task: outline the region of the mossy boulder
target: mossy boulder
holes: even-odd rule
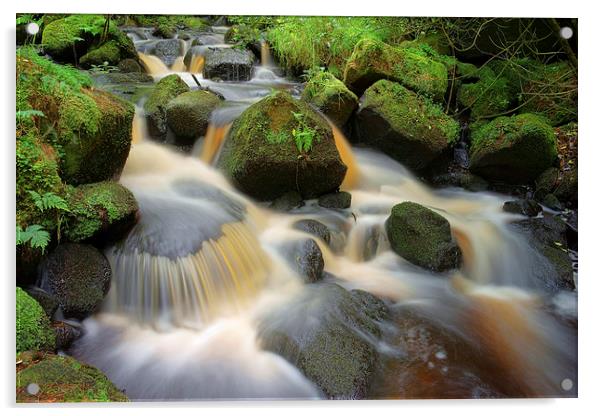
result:
[[[332,130],[325,120],[306,103],[295,99],[290,94],[281,91],[270,95],[250,107],[234,122],[220,158],[219,165],[232,179],[237,187],[249,195],[260,200],[271,200],[291,191],[299,192],[304,199],[314,198],[337,189],[343,181],[347,168],[340,158],[333,136]]]
[[[41,277],[42,287],[55,295],[65,316],[83,319],[98,309],[109,289],[111,277],[111,267],[104,255],[93,246],[81,244],[65,243],[56,247],[41,265]]]
[[[16,290],[16,353],[30,350],[41,351],[53,351],[55,347],[55,336],[48,317],[41,305],[21,288],[17,287]]]
[[[386,79],[398,82],[415,92],[431,97],[436,101],[442,101],[447,90],[448,78],[448,73],[445,65],[431,58],[421,47],[395,47],[376,40],[364,39],[357,44],[345,67],[344,74],[344,82],[355,94],[360,94],[378,80]]]
[[[369,339],[378,340],[381,334],[377,323],[387,318],[388,310],[382,301],[367,292],[356,290],[350,292],[335,284],[318,283],[310,286],[291,304],[287,305],[286,311],[277,311],[278,316],[269,316],[260,324],[259,335],[263,348],[281,355],[302,371],[304,375],[321,389],[326,397],[340,399],[359,399],[366,398],[374,372],[377,359],[376,349]]]
[[[460,130],[459,123],[444,113],[442,107],[429,99],[414,93],[398,83],[386,80],[379,80],[366,91],[362,99],[363,103],[356,115],[356,132],[360,140],[382,151],[411,169],[419,170],[425,168],[446,149],[457,140]]]
[[[119,240],[135,225],[138,211],[138,205],[132,193],[125,187],[115,182],[101,182],[77,186],[71,191],[68,200],[70,211],[65,225],[64,234],[67,239],[72,242],[94,242],[102,245]]]
[[[75,185],[118,178],[124,166],[130,150],[132,125],[134,113],[134,108],[132,104],[110,93],[98,90],[86,91],[80,96],[74,96],[62,102],[57,128],[63,138],[63,148],[64,154],[61,175],[65,182]]]
[[[16,384],[16,399],[17,403],[62,402],[124,402],[128,400],[124,393],[115,387],[103,373],[94,367],[79,362],[68,356],[59,356],[52,354],[40,354],[24,353],[16,358],[22,362],[17,365]],[[27,388],[33,384],[37,385],[39,389],[35,394],[28,393]]]
[[[204,76],[209,79],[218,79],[224,81],[247,81],[251,79],[253,67],[255,61],[255,57],[251,51],[234,48],[218,48],[210,47],[205,53]]]
[[[306,84],[302,94],[302,99],[315,106],[331,120],[336,125],[340,127],[345,124],[358,104],[358,97],[346,87],[344,83],[328,72],[319,72],[310,77]]]
[[[121,59],[138,57],[132,40],[127,35],[119,30],[115,23],[110,22],[106,36],[106,42],[100,44],[105,31],[106,17],[99,15],[80,15],[74,14],[51,22],[45,26],[42,35],[42,42],[45,51],[55,59],[62,62],[73,63],[75,58],[79,58],[82,65],[88,65],[105,62],[98,60],[102,57],[112,65],[116,65]],[[82,61],[81,61],[88,53],[92,54]]]
[[[411,202],[404,202],[393,207],[390,215],[385,224],[386,231],[393,251],[400,256],[412,263],[429,270],[440,272],[459,267],[461,263],[461,251],[452,236],[449,222],[441,215],[421,205]]]
[[[166,108],[169,102],[181,94],[191,90],[188,86],[176,73],[163,78],[159,81],[151,92],[147,100],[144,105],[145,114],[149,122],[149,132],[154,138],[164,139],[167,132],[167,121]]]
[[[203,90],[198,90],[183,93],[170,101],[166,107],[167,124],[177,137],[188,144],[192,144],[194,140],[205,134],[207,129],[212,111],[219,105],[221,101],[219,97],[211,92]]]
[[[118,66],[119,70],[123,73],[143,73],[144,71],[143,67],[141,65],[138,61],[138,60],[130,58],[128,58],[121,60],[118,64]]]
[[[553,164],[557,158],[557,149],[555,136],[552,128],[544,119],[532,114],[522,114],[510,117],[499,117],[477,129],[471,136],[470,161],[470,168],[471,172],[489,179],[515,183],[528,183],[536,179],[539,175]]]

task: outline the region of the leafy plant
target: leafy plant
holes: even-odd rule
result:
[[[35,191],[29,191],[29,192],[36,206],[42,212],[52,209],[56,209],[62,211],[68,212],[70,211],[65,200],[52,192],[48,192],[42,195]]]
[[[24,244],[29,243],[31,248],[39,248],[44,252],[47,246],[50,241],[50,235],[42,226],[38,224],[28,226],[24,231],[21,226],[17,225],[16,230],[16,245],[18,246]]]
[[[294,117],[299,124],[300,125],[292,130],[292,134],[297,148],[300,153],[308,153],[311,149],[313,145],[313,141],[316,135],[316,130],[312,128],[307,124],[305,120],[305,116],[301,113],[292,112]]]

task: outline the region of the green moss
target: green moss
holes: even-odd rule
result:
[[[106,62],[110,65],[114,65],[118,64],[121,58],[120,49],[116,41],[111,41],[107,42],[96,48],[91,50],[80,58],[80,64],[86,67],[90,67],[92,65],[102,65]]]
[[[26,356],[19,357],[25,363],[18,367],[16,380],[17,396],[17,402],[123,402],[128,400],[124,393],[117,389],[104,374],[94,367],[81,363],[70,357],[47,354],[34,360]],[[37,395],[29,395],[26,390],[28,385],[34,383],[41,389]]]
[[[508,79],[499,73],[495,73],[489,66],[484,66],[475,71],[470,67],[462,68],[462,76],[479,78],[477,82],[471,83],[462,83],[458,91],[458,102],[464,107],[470,109],[471,119],[477,120],[502,113],[510,108],[515,101],[517,91]]]
[[[434,143],[444,143],[452,144],[458,139],[460,130],[458,122],[446,115],[442,107],[429,99],[415,94],[397,83],[385,80],[377,82],[370,88],[366,92],[363,106],[373,108],[385,118],[397,132],[402,132],[405,136],[415,138]]]
[[[180,94],[190,91],[188,86],[177,74],[173,74],[161,79],[156,85],[144,105],[144,109],[147,115],[152,114],[164,108],[170,100],[171,100]]]
[[[337,125],[341,126],[347,121],[358,102],[357,96],[346,87],[344,83],[328,72],[320,71],[314,71],[309,77],[302,94],[302,99],[314,105]]]
[[[52,351],[55,347],[55,335],[48,318],[42,307],[21,288],[17,287],[16,290],[16,353],[31,350],[39,350]]]
[[[366,88],[379,79],[387,79],[395,81],[416,92],[430,97],[437,101],[443,100],[447,87],[447,69],[445,65],[432,58],[432,54],[429,50],[422,47],[394,47],[373,39],[364,39],[357,44],[345,67],[344,81],[352,90],[360,91]]]
[[[499,117],[492,121],[484,125],[473,134],[471,138],[471,149],[473,153],[487,146],[494,146],[498,144],[512,143],[527,135],[534,135],[541,136],[546,144],[551,147],[556,147],[556,143],[554,133],[545,119],[533,114],[523,114],[510,117]]]
[[[168,103],[166,107],[167,122],[169,126],[178,138],[195,139],[205,134],[212,111],[219,105],[221,101],[218,96],[209,91],[197,90],[182,93]]]
[[[138,26],[155,27],[155,34],[164,38],[173,38],[179,29],[203,30],[207,28],[207,23],[205,19],[199,16],[181,15],[131,15],[130,17]]]
[[[132,193],[126,188],[116,182],[102,182],[92,184],[82,185],[72,189],[67,200],[70,210],[65,229],[65,235],[70,242],[81,242],[94,238],[111,226],[124,222],[130,222],[138,209],[137,203]]]

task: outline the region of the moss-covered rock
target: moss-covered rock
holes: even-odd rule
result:
[[[17,365],[16,384],[17,403],[62,402],[123,402],[128,400],[124,393],[116,388],[104,374],[94,367],[79,362],[68,356],[59,356],[52,354],[37,354],[25,353],[17,357],[21,363]],[[28,393],[27,388],[30,384],[36,384],[40,390],[35,394]]]
[[[219,164],[242,191],[255,198],[262,200],[269,200],[291,191],[297,191],[305,198],[312,198],[336,190],[343,181],[347,168],[341,159],[334,141],[332,130],[325,120],[306,103],[295,99],[287,92],[277,92],[250,106],[234,123],[225,144],[220,159]]]
[[[115,66],[120,59],[131,58],[136,58],[137,54],[132,41],[129,37],[118,29],[114,22],[110,22],[104,38],[106,18],[100,15],[72,15],[53,21],[45,26],[42,36],[42,41],[45,51],[58,61],[72,63],[79,58],[81,64],[86,66],[106,61]],[[92,54],[82,61],[81,60],[88,53]],[[106,40],[102,45],[101,40]],[[106,59],[99,61],[101,57]]]
[[[219,97],[212,92],[200,90],[183,93],[170,101],[166,107],[167,124],[177,137],[188,144],[192,144],[194,140],[206,133],[212,111],[219,105],[221,101]]]
[[[44,288],[55,295],[65,316],[82,319],[95,311],[101,304],[109,289],[111,276],[111,268],[109,262],[102,253],[92,246],[82,244],[66,243],[58,246],[53,250],[41,266],[41,276]]]
[[[481,127],[472,134],[470,153],[470,171],[489,179],[500,180],[513,183],[527,183],[536,179],[543,171],[552,166],[557,157],[557,149],[554,131],[544,119],[532,114],[523,114],[510,117],[499,117]]]
[[[424,97],[416,94],[399,84],[386,80],[380,80],[373,85],[365,92],[362,105],[356,116],[356,122],[357,133],[362,141],[381,150],[393,158],[398,160],[411,169],[421,169],[426,167],[451,144],[457,140],[460,130],[459,123],[445,114],[441,106]]]
[[[125,187],[115,182],[101,182],[92,184],[80,185],[72,190],[67,201],[70,207],[70,211],[65,225],[64,234],[67,239],[72,242],[94,242],[100,244],[118,241],[135,225],[138,211],[138,205],[132,193]]]
[[[335,284],[315,284],[304,291],[300,298],[287,306],[286,311],[277,311],[278,316],[269,316],[260,327],[259,336],[264,348],[281,355],[300,369],[308,379],[315,383],[328,398],[347,399],[365,399],[373,374],[378,353],[369,339],[378,340],[381,334],[376,322],[386,319],[388,311],[382,301],[366,292],[354,290],[350,292]]]
[[[345,67],[344,82],[355,94],[360,94],[376,81],[383,79],[395,81],[416,92],[431,97],[437,101],[443,100],[447,87],[447,70],[444,64],[432,59],[422,48],[415,47],[399,48],[388,45],[382,42],[370,39],[364,39],[357,44]]]
[[[172,74],[161,79],[153,89],[144,105],[145,114],[149,122],[149,132],[154,138],[164,139],[167,132],[167,121],[166,108],[168,103],[177,96],[190,90],[187,84],[176,74]]]
[[[19,353],[24,351],[33,350],[52,351],[55,347],[55,336],[48,317],[44,310],[37,301],[30,296],[18,286],[16,289],[16,352]]]
[[[331,120],[336,125],[340,127],[345,124],[358,104],[358,97],[346,87],[344,83],[328,72],[318,72],[309,78],[302,93],[302,99],[315,106]]]
[[[461,251],[452,236],[449,222],[441,215],[421,205],[411,202],[404,202],[393,207],[390,215],[385,224],[386,231],[393,251],[407,260],[421,267],[438,272],[445,271],[459,266],[461,262]]]
[[[140,63],[135,59],[129,58],[128,58],[121,60],[118,64],[118,66],[119,70],[123,73],[142,73],[145,71],[144,70]]]

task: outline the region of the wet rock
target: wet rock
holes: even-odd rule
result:
[[[40,286],[44,289],[55,295],[65,316],[82,319],[94,312],[101,304],[109,289],[111,276],[111,268],[109,262],[102,253],[92,246],[80,244],[66,243],[56,247],[41,265],[41,271]]]
[[[460,187],[472,192],[477,192],[486,191],[489,186],[488,182],[476,175],[474,175],[468,172],[450,172],[442,174],[433,177],[431,182],[438,187],[448,187],[446,186]]]
[[[216,78],[225,81],[247,81],[251,79],[252,71],[255,57],[250,51],[231,48],[209,48],[205,55],[205,61],[204,72],[205,78],[212,79]]]
[[[554,196],[558,198],[561,201],[570,203],[573,206],[577,206],[578,198],[578,180],[577,169],[572,170],[567,172],[563,172],[557,187],[554,192]]]
[[[68,356],[60,356],[52,354],[28,353],[20,354],[17,358],[21,363],[17,366],[16,385],[16,402],[21,403],[60,402],[79,402],[83,400],[91,402],[123,402],[128,400],[124,393],[117,389],[105,375],[94,367],[79,362]],[[29,384],[36,384],[39,388],[38,393],[33,395],[27,392]]]
[[[183,93],[170,101],[166,107],[167,123],[169,127],[175,134],[181,144],[193,144],[195,140],[206,133],[212,111],[219,105],[221,101],[218,96],[208,91],[200,90]]]
[[[167,132],[167,121],[166,108],[169,102],[180,94],[190,91],[190,87],[176,74],[172,74],[161,79],[155,86],[144,105],[145,114],[149,122],[148,125],[150,135],[158,139],[165,139]]]
[[[304,199],[309,199],[338,189],[345,176],[348,167],[342,161],[335,143],[332,130],[323,118],[305,102],[295,99],[288,93],[281,91],[270,95],[249,107],[233,124],[228,138],[225,143],[218,164],[233,181],[240,190],[259,200],[272,200],[289,191],[299,192]],[[299,132],[303,132],[305,142],[301,143],[300,139],[295,135]]]
[[[559,174],[559,169],[555,167],[551,167],[542,172],[538,177],[535,182],[535,198],[540,201],[548,194],[553,193],[553,192],[557,185]]]
[[[420,170],[425,168],[446,150],[459,136],[460,128],[458,122],[445,114],[441,108],[429,99],[416,94],[399,84],[385,79],[377,82],[367,89],[361,100],[360,108],[356,114],[356,134],[360,141],[377,148],[402,163],[407,167],[414,170]]]
[[[572,264],[567,249],[566,225],[560,217],[546,215],[540,218],[532,218],[513,223],[512,227],[529,241],[531,246],[542,256],[538,259],[533,259],[534,263],[533,273],[545,289],[554,292],[560,289],[566,289],[571,290],[575,288],[574,284]]]
[[[419,266],[433,271],[440,272],[459,267],[461,260],[461,251],[452,237],[450,224],[444,217],[429,209],[413,202],[404,202],[393,207],[390,215],[385,224],[386,232],[394,252],[409,261]]]
[[[154,49],[154,55],[163,61],[167,66],[171,66],[179,56],[183,54],[181,41],[177,39],[171,39],[167,40],[162,40],[157,42]]]
[[[503,206],[503,210],[507,212],[519,214],[531,217],[537,216],[542,210],[540,205],[535,200],[529,199],[516,199],[518,200],[506,201]]]
[[[118,69],[123,73],[143,73],[145,72],[143,68],[137,60],[130,58],[129,58],[121,60],[118,64]]]
[[[339,192],[331,193],[320,196],[318,200],[318,205],[325,208],[334,209],[345,209],[351,207],[351,194],[344,191]]]
[[[307,82],[303,91],[301,98],[315,106],[333,122],[337,127],[342,127],[347,121],[358,104],[358,97],[346,87],[344,83],[336,78],[328,72],[319,72],[310,78]]]
[[[294,255],[293,253],[296,268],[300,275],[302,275],[307,283],[314,283],[321,279],[324,268],[324,261],[322,253],[317,243],[312,239],[306,239],[295,244]]]
[[[260,325],[259,336],[264,348],[281,355],[302,371],[305,376],[319,387],[327,398],[348,399],[365,399],[373,377],[377,355],[374,344],[380,337],[380,330],[377,323],[387,318],[388,310],[381,300],[366,292],[360,291],[349,292],[336,284],[321,283],[312,285],[282,311],[275,311],[273,316],[268,316]]]
[[[316,220],[310,219],[305,219],[297,221],[293,224],[293,228],[306,232],[315,236],[323,240],[327,244],[331,243],[329,242],[331,237],[330,232],[327,226]]]
[[[69,348],[73,342],[77,339],[82,335],[82,331],[78,328],[65,322],[59,321],[55,321],[52,325],[55,333],[56,341],[56,350],[65,350]]]
[[[204,55],[207,49],[206,47],[196,45],[198,46],[192,46],[186,53],[184,57],[184,61],[183,61],[186,66],[189,67],[192,60],[193,56],[200,55]]]
[[[373,39],[364,39],[357,43],[344,69],[344,81],[347,86],[358,95],[379,80],[386,79],[399,83],[412,91],[432,97],[437,101],[441,101],[447,89],[448,77],[446,66],[426,56],[420,48],[414,47],[398,48]]]
[[[542,203],[543,205],[553,210],[559,211],[563,208],[561,203],[558,199],[554,194],[548,194],[543,198]]]
[[[70,194],[68,201],[71,211],[66,221],[66,228],[64,234],[70,242],[92,242],[98,245],[103,246],[109,243],[113,243],[123,238],[136,223],[138,212],[138,204],[132,193],[128,189],[116,182],[101,182],[91,184],[81,185],[75,188]]]
[[[290,191],[285,193],[270,203],[269,207],[274,210],[286,212],[294,209],[302,207],[304,205],[304,201],[302,197],[299,193],[294,191]]]
[[[27,294],[37,301],[44,310],[46,314],[49,318],[52,318],[57,310],[59,305],[58,301],[55,296],[48,292],[38,287],[33,286],[26,289]]]
[[[542,172],[551,167],[557,157],[556,139],[552,127],[540,117],[532,114],[522,114],[510,117],[499,117],[477,129],[472,135],[470,171],[491,180],[499,180],[510,183],[528,183],[535,180]]]

